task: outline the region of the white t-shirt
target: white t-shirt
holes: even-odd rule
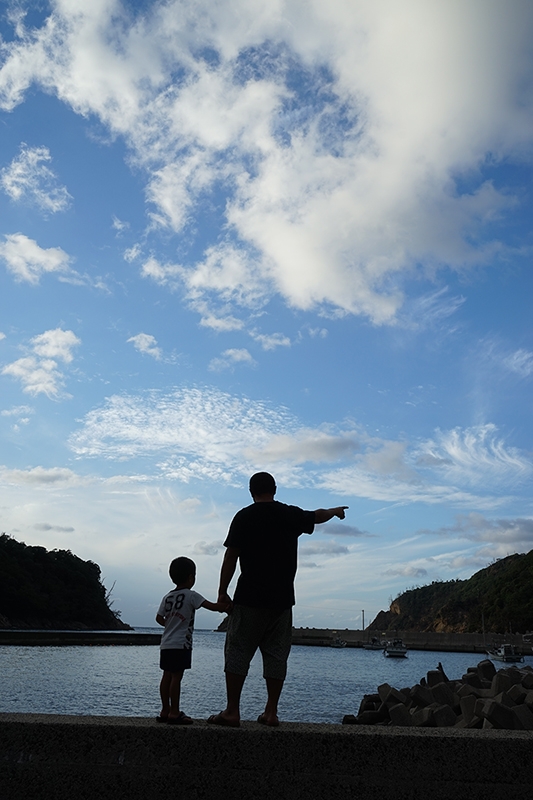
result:
[[[171,590],[162,600],[158,612],[165,620],[165,625],[161,640],[160,649],[192,649],[192,637],[194,625],[195,610],[201,606],[205,599],[202,595],[190,589],[183,588]]]

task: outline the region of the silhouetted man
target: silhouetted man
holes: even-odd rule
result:
[[[232,602],[228,594],[228,588],[239,561],[240,573],[235,592],[225,641],[225,669],[227,696],[227,706],[225,710],[208,718],[209,723],[237,728],[240,723],[240,697],[250,663],[257,649],[261,651],[267,691],[267,701],[264,712],[258,717],[258,722],[271,726],[279,726],[278,703],[285,678],[292,637],[292,607],[295,603],[294,580],[297,568],[298,537],[303,533],[312,534],[315,524],[326,522],[335,516],[344,520],[346,506],[308,511],[275,501],[276,485],[274,479],[269,473],[261,472],[251,476],[249,489],[254,502],[237,513],[232,520],[225,543],[226,551],[221,569],[218,602]]]

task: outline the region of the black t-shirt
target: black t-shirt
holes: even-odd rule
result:
[[[239,549],[240,573],[234,597],[234,603],[252,607],[279,608],[289,608],[295,603],[294,582],[297,566],[297,545],[299,534],[313,532],[315,523],[314,512],[272,501],[256,503],[240,510],[233,519],[224,546]]]

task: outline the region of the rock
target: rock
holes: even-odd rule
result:
[[[439,705],[433,712],[433,722],[436,727],[454,727],[457,721],[457,717],[452,708],[448,705]]]
[[[387,683],[380,685],[376,694],[364,696],[357,716],[346,714],[342,724],[388,724],[401,726],[475,728],[533,731],[533,687],[533,670],[529,667],[509,667],[496,671],[492,663],[485,659],[475,668],[469,668],[460,680],[449,680],[443,669],[431,670],[414,687],[398,690]]]
[[[448,684],[442,682],[435,685],[430,689],[433,696],[434,701],[441,705],[454,706],[454,694]]]
[[[533,730],[533,712],[525,705],[517,705],[511,710],[515,717],[515,729]]]
[[[409,711],[403,703],[398,703],[389,707],[390,720],[393,725],[404,726],[410,726],[413,724],[412,717]]]
[[[496,669],[493,663],[490,659],[485,659],[478,663],[476,670],[478,675],[481,680],[491,681],[496,673]]]
[[[442,675],[441,671],[437,669],[438,670],[431,670],[427,672],[426,681],[427,679],[427,685],[431,688],[436,685],[442,682]]]
[[[409,697],[412,702],[416,707],[421,708],[429,705],[435,701],[431,690],[420,684],[416,684],[411,690]]]

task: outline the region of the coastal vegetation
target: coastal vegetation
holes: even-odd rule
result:
[[[526,554],[514,554],[498,560],[476,573],[469,580],[434,581],[429,585],[410,589],[398,595],[392,602],[388,611],[381,611],[367,628],[374,630],[387,631],[398,630],[407,631],[472,633],[476,632],[501,633],[509,632],[522,633],[533,630],[533,550]]]
[[[27,545],[5,534],[0,534],[0,628],[18,628],[74,630],[84,629],[103,630],[130,629],[130,626],[121,621],[119,612],[112,609],[109,594],[102,582],[100,567],[92,561],[84,561],[67,550],[57,550],[47,551],[44,547]]]

